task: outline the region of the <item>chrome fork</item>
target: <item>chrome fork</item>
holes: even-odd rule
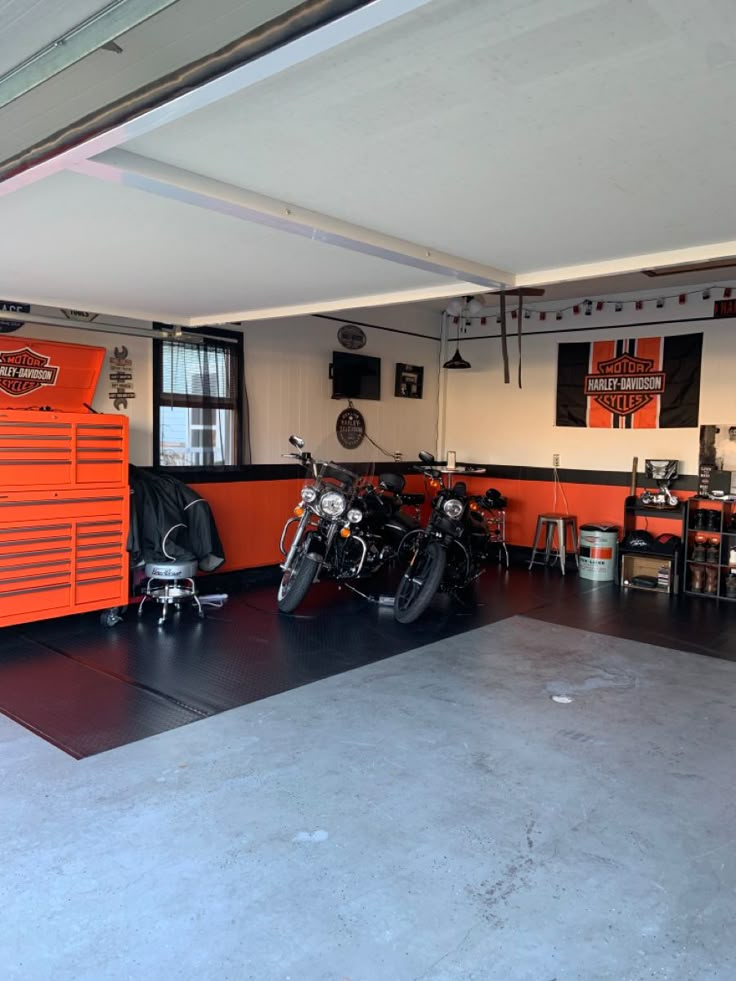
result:
[[[299,524],[290,548],[288,554],[285,553],[283,546],[288,527],[297,519],[293,517],[287,521],[283,529],[280,546],[282,554],[286,554],[285,561],[279,566],[283,570],[289,569],[305,531],[311,516],[309,511],[306,509],[304,515],[299,519]]]

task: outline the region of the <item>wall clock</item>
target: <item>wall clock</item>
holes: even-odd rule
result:
[[[337,333],[337,337],[340,344],[347,349],[352,350],[356,350],[364,347],[366,340],[365,332],[358,326],[353,324],[344,324],[339,329]]]

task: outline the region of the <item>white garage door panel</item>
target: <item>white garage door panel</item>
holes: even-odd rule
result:
[[[208,53],[215,51],[293,6],[295,0],[207,0],[179,0],[171,6],[119,38],[123,55],[98,51],[69,68],[49,82],[0,109],[0,159],[6,159],[96,110]],[[0,66],[7,59],[17,63],[28,46],[18,46],[14,28],[8,27],[9,38],[5,43],[0,32]],[[52,41],[61,31],[49,37],[50,26],[46,18],[38,18],[28,38],[44,37]],[[44,0],[44,6],[66,17],[70,6],[58,0]],[[28,7],[26,0],[11,0],[19,6]],[[86,5],[94,7],[107,5],[96,0]],[[31,43],[34,51],[40,45]]]
[[[88,18],[110,4],[109,0],[25,0],[0,0],[0,75],[8,71]]]
[[[346,220],[478,261],[518,272],[733,239],[733,218],[724,203],[736,193],[736,136],[729,93],[736,90],[736,4],[707,0],[695,5],[689,0],[548,0],[544,4],[507,0],[436,0],[419,11],[127,145],[135,152]]]
[[[393,291],[446,285],[447,280],[418,271],[163,199],[139,191],[102,183],[80,175],[62,173],[12,194],[1,202],[4,234],[0,239],[0,296],[166,321],[337,299],[346,300]]]

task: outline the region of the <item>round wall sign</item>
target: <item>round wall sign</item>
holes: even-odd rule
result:
[[[339,442],[345,449],[356,449],[363,441],[365,434],[365,422],[361,413],[352,406],[340,412],[336,422],[336,434]]]
[[[345,324],[338,329],[337,335],[339,343],[344,347],[351,350],[356,350],[362,348],[366,342],[366,336],[363,330],[359,326],[352,324]]]

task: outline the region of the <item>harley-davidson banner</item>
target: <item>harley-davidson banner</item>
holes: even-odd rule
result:
[[[639,429],[652,428],[690,428],[698,425],[702,344],[702,333],[677,336],[608,340],[585,343],[560,344],[558,348],[557,399],[556,426]]]

